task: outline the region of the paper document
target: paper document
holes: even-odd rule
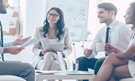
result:
[[[25,47],[38,42],[44,40],[45,40],[45,38],[41,39],[31,39],[33,38],[30,39],[21,45],[20,47]]]
[[[40,70],[36,70],[36,73],[48,73],[46,74],[51,73],[58,73],[63,71],[46,71],[48,70],[44,71],[46,70],[42,71]]]

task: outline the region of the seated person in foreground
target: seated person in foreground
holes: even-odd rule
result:
[[[2,54],[2,59],[3,61],[0,61],[0,75],[8,75],[17,76],[22,78],[26,80],[27,81],[35,81],[35,70],[31,65],[27,63],[23,63],[18,61],[4,61],[4,56],[6,53],[13,54],[11,55],[16,55],[20,53],[24,48],[21,48],[16,45],[21,45],[31,38],[31,37],[24,38],[22,39],[23,36],[22,36],[18,38],[12,42],[6,43],[3,44],[3,36],[2,25],[0,21],[0,54]],[[1,14],[5,14],[7,13],[6,9],[9,7],[8,0],[0,0],[0,16]],[[8,80],[3,80],[6,81]]]

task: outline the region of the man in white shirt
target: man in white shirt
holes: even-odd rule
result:
[[[105,43],[109,43],[115,47],[123,51],[127,49],[129,43],[130,35],[130,29],[125,24],[120,22],[115,19],[117,12],[117,7],[110,3],[102,3],[97,6],[98,8],[97,16],[99,19],[100,23],[105,23],[106,26],[105,26],[99,30],[95,37],[95,38],[92,45],[90,49],[85,49],[84,51],[84,55],[87,57],[83,57],[77,58],[77,61],[79,61],[79,70],[84,71],[88,71],[88,68],[94,69],[95,73],[93,74],[97,74],[98,71],[103,62],[106,57],[100,58],[101,59],[94,58],[97,54],[98,52],[96,50],[96,43],[99,42]],[[109,42],[106,42],[106,36],[107,34],[106,35],[107,29],[109,27],[108,39],[107,40]]]
[[[12,75],[21,77],[27,81],[35,81],[35,69],[29,64],[28,63],[16,62],[10,61],[12,62],[7,61],[3,62],[4,61],[4,57],[2,62],[1,60],[0,63],[0,75]],[[4,55],[1,53],[11,53],[9,54],[15,55],[22,51],[24,48],[20,48],[15,45],[20,45],[27,41],[30,37],[29,37],[22,39],[22,36],[18,38],[14,41],[9,43],[4,43],[3,45],[3,34],[1,22],[0,23],[0,54]],[[9,7],[8,0],[0,0],[0,14],[5,14],[7,13],[6,8],[7,8]]]

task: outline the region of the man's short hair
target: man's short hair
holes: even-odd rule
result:
[[[99,3],[97,7],[100,8],[102,8],[107,11],[110,12],[110,11],[114,11],[115,13],[114,17],[115,16],[117,15],[117,9],[115,5],[111,3],[101,3],[100,5]]]

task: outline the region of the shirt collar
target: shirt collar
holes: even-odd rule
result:
[[[110,30],[111,28],[112,30],[113,26],[114,28],[117,22],[116,18],[109,26]],[[106,25],[106,27],[107,27],[107,26]]]

